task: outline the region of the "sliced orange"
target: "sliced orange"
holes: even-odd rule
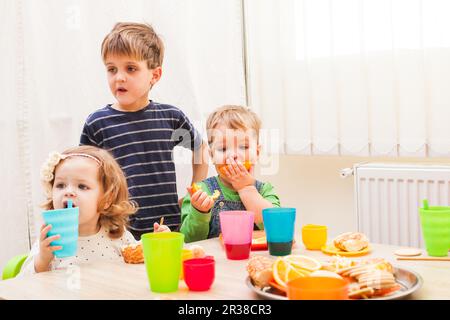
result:
[[[196,183],[194,183],[196,182],[192,183],[191,187],[192,193],[193,194],[199,190],[202,190],[200,186]]]
[[[252,166],[253,166],[252,162],[251,162],[247,160],[248,161],[244,161],[243,164],[247,171],[249,171]],[[219,166],[219,173],[222,173],[220,174],[225,175],[225,170],[224,172],[225,168],[229,165],[225,164],[223,164]]]
[[[282,257],[280,257],[274,262],[273,269],[273,276],[275,281],[282,287],[287,288],[287,282],[298,278],[307,276],[306,274],[297,268],[294,267]]]
[[[204,191],[203,190],[200,186],[200,185],[194,182],[191,186],[191,191],[192,195],[196,192],[200,190],[200,191]],[[214,190],[214,193],[210,196],[214,201],[219,198],[220,195],[220,191],[218,190]]]
[[[308,272],[312,272],[321,269],[322,265],[319,261],[313,258],[303,255],[289,255],[285,257],[284,258],[284,259],[298,269],[300,269],[304,270]]]
[[[245,161],[243,164],[244,166],[247,170],[248,171],[249,171],[253,164],[249,161]]]

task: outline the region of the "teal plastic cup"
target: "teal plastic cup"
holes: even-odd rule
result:
[[[143,247],[144,260],[151,291],[159,293],[165,293],[178,291],[179,280],[182,266],[182,250],[184,242],[184,236],[182,233],[174,232],[164,232],[162,233],[147,233],[142,235],[141,239]]]
[[[450,207],[446,206],[431,206],[424,208],[419,208],[420,218],[423,235],[426,249],[429,256],[434,256],[439,257],[448,256],[448,252],[450,248]]]
[[[262,209],[263,221],[270,255],[277,256],[283,256],[291,254],[294,235],[296,212],[296,208],[281,208],[276,207],[272,208]]]
[[[42,213],[45,223],[53,225],[48,233],[48,237],[56,235],[60,235],[60,238],[51,242],[50,246],[62,246],[62,249],[53,252],[57,258],[63,258],[75,256],[77,252],[78,241],[79,207],[73,208],[71,202],[68,203],[68,208],[64,209],[47,210]]]

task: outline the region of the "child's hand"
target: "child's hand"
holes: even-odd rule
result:
[[[246,169],[242,163],[237,163],[234,159],[230,158],[227,161],[227,166],[223,170],[227,179],[234,189],[239,192],[242,189],[249,186],[254,186],[255,182],[255,179],[250,172]]]
[[[53,227],[50,225],[42,225],[41,228],[39,244],[39,253],[35,261],[35,268],[36,272],[48,271],[49,266],[54,257],[54,251],[62,249],[62,246],[50,246],[50,243],[60,238],[60,235],[55,235],[47,238],[48,231]]]
[[[154,231],[155,233],[164,232],[171,232],[170,228],[167,226],[162,224],[161,226],[159,223],[155,222],[154,225]]]
[[[205,192],[201,190],[197,190],[196,192],[192,193],[192,188],[188,186],[187,190],[191,196],[191,205],[200,212],[204,213],[208,213],[211,209],[214,204],[214,199],[211,197]]]

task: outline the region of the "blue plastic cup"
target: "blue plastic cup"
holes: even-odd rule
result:
[[[263,220],[270,255],[277,256],[283,256],[291,254],[294,237],[296,210],[295,208],[281,208],[276,207],[272,208],[267,208],[262,210]]]
[[[67,208],[65,209],[47,210],[42,213],[45,223],[53,225],[51,229],[48,233],[48,237],[56,235],[60,235],[59,239],[51,242],[50,246],[62,246],[62,249],[53,252],[57,258],[63,258],[75,256],[77,251],[78,237],[79,213],[79,207],[73,208],[70,201]]]

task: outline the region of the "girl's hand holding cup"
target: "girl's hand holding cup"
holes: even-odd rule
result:
[[[39,253],[35,261],[35,268],[37,272],[48,271],[49,266],[54,257],[54,251],[61,250],[63,246],[50,246],[51,242],[59,239],[61,235],[55,235],[47,238],[48,231],[52,228],[52,225],[45,225],[45,224],[41,226],[40,238],[39,243]]]

